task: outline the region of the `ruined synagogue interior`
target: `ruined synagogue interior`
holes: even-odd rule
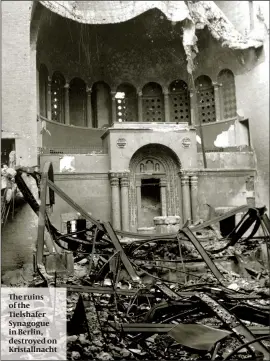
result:
[[[66,287],[68,291],[68,360],[190,360],[228,360],[236,353],[239,358],[267,360],[270,342],[256,338],[268,336],[269,275],[269,2],[259,1],[7,1],[2,3],[3,36],[2,78],[2,138],[1,142],[2,196],[1,220],[2,228],[2,284],[7,286],[46,287]],[[253,343],[238,354],[237,346],[249,341]],[[192,340],[184,335],[192,332]]]

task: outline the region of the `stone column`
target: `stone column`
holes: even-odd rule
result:
[[[165,118],[165,122],[170,122],[170,111],[169,94],[167,89],[164,93],[164,108]]]
[[[192,219],[194,223],[198,220],[198,178],[196,175],[192,175],[190,178],[191,192],[191,203]]]
[[[115,173],[110,173],[110,179],[112,194],[112,223],[113,227],[117,229],[121,229],[120,207],[120,198],[119,183],[119,179],[117,174]]]
[[[191,121],[191,125],[196,125],[197,121],[196,120],[196,108],[197,104],[196,103],[196,99],[195,92],[192,90],[191,89],[189,93],[190,95],[190,111]]]
[[[220,87],[218,83],[213,83],[214,87],[214,92],[215,104],[216,120],[219,121],[222,119],[221,108],[220,103],[221,105],[220,96]]]
[[[52,81],[51,77],[48,77],[47,92],[47,119],[51,120],[52,118],[51,100],[51,81]]]
[[[116,123],[117,121],[117,110],[116,101],[115,97],[116,93],[115,91],[111,91],[112,101],[112,123]]]
[[[137,180],[136,183],[136,191],[137,207],[137,227],[138,229],[141,225],[141,180]]]
[[[138,92],[138,122],[143,122],[143,109],[142,96],[142,92],[140,92],[142,91]]]
[[[123,173],[125,174],[122,174],[120,179],[121,191],[121,206],[122,230],[125,231],[129,231],[129,199],[128,195],[129,187],[129,177],[128,173]]]
[[[191,215],[190,196],[189,181],[189,177],[187,174],[183,174],[182,172],[181,179],[182,194],[183,208],[183,223],[184,223],[189,219],[191,219]]]
[[[65,124],[69,125],[70,123],[70,117],[69,100],[69,83],[66,83],[64,86],[65,93],[64,94],[64,103],[65,119]]]
[[[92,107],[91,96],[92,90],[91,88],[87,86],[86,88],[87,100],[87,126],[88,128],[92,128],[93,127],[92,120]]]
[[[160,190],[161,204],[162,216],[167,216],[167,205],[166,188],[167,184],[166,179],[160,179]]]

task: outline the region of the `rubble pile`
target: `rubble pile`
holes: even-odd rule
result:
[[[268,324],[269,319],[270,293],[267,287],[268,271],[260,261],[259,252],[262,239],[252,239],[252,255],[249,244],[241,242],[234,247],[230,247],[219,254],[212,256],[223,277],[221,284],[208,269],[198,272],[197,264],[201,257],[185,236],[171,240],[162,239],[128,242],[126,238],[122,244],[123,250],[140,278],[140,282],[133,282],[109,238],[105,235],[95,245],[94,253],[84,245],[77,247],[73,277],[67,279],[69,320],[68,359],[77,360],[157,360],[225,360],[231,352],[243,343],[242,339],[251,331],[255,334],[255,338],[269,334]],[[254,348],[255,341],[249,349],[241,349],[236,359],[265,359],[270,342],[261,340],[264,349],[260,350],[260,343]],[[217,263],[218,259],[236,258],[245,264],[231,272]],[[218,241],[210,231],[208,241],[201,241],[209,252],[223,247],[226,241]],[[252,266],[244,261],[245,257],[252,258]],[[87,239],[93,242],[93,233],[88,232]],[[84,292],[76,292],[76,286],[83,287]],[[186,329],[191,328],[190,334]]]
[[[250,208],[242,206],[221,216],[197,225],[185,226],[174,234],[146,236],[114,230],[109,222],[100,222],[92,217],[72,200],[50,180],[43,176],[41,180],[41,204],[37,202],[17,171],[17,182],[22,193],[39,218],[39,230],[36,267],[39,274],[29,286],[66,287],[68,294],[67,306],[68,314],[68,359],[73,360],[207,360],[229,360],[236,359],[269,360],[269,308],[270,304],[269,281],[269,246],[270,224],[265,208]],[[51,190],[73,207],[84,220],[84,229],[68,229],[66,234],[59,232],[51,223],[46,210],[46,184],[47,180]],[[225,239],[211,225],[244,210],[248,211]],[[45,228],[50,233],[51,240],[44,243]],[[55,247],[64,253],[49,252]],[[71,261],[70,254],[74,262],[72,270],[67,260]],[[54,195],[50,193],[50,204],[54,204]],[[50,168],[49,163],[45,169],[49,178]],[[260,226],[262,235],[257,234]]]

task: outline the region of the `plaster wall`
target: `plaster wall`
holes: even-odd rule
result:
[[[54,122],[46,121],[46,128],[48,132],[43,132],[42,141],[43,147],[48,148],[73,148],[102,147],[102,143],[101,136],[105,131],[101,129],[95,129],[80,127],[73,127]]]
[[[256,200],[257,206],[261,206],[265,205],[270,208],[269,199],[269,37],[267,28],[269,33],[269,1],[252,1],[254,2],[241,1],[233,2],[233,7],[231,1],[217,1],[216,3],[239,31],[243,32],[246,27],[249,31],[248,23],[249,15],[247,11],[248,3],[253,3],[253,13],[252,15],[255,29],[250,32],[250,36],[256,38],[265,40],[263,50],[259,50],[255,52],[255,59],[250,50],[245,57],[239,53],[239,61],[244,65],[245,72],[237,72],[235,77],[236,91],[237,107],[241,116],[248,118],[252,145],[256,155],[257,163]],[[260,20],[257,15],[260,10],[263,15],[264,21]]]
[[[220,171],[218,172],[202,172],[198,178],[198,199],[199,217],[202,219],[207,219],[209,209],[207,203],[213,207],[235,207],[247,204],[247,197],[252,196],[253,192],[247,191],[247,187],[246,183],[249,176],[254,176],[254,172],[250,171],[245,171],[241,172],[237,171],[231,172],[232,171],[225,172]]]
[[[258,206],[266,205],[269,209],[270,206],[269,201],[269,37],[264,45],[264,62],[259,63],[247,73],[243,74],[239,74],[236,78],[237,100],[238,109],[241,109],[244,114],[244,116],[249,118],[249,122],[251,142],[252,146],[255,151],[257,163],[256,201]],[[246,86],[248,82],[250,86]]]
[[[17,163],[26,166],[37,165],[37,126],[36,117],[37,103],[36,86],[36,54],[34,44],[30,44],[30,21],[32,1],[5,1],[1,3],[2,11],[2,95],[2,138],[15,138],[15,143],[17,159]]]
[[[207,167],[213,169],[236,169],[234,170],[241,169],[255,169],[256,165],[254,154],[253,152],[210,152],[206,154]],[[198,168],[203,168],[203,158],[202,153],[198,153]]]
[[[106,154],[77,154],[71,155],[74,159],[73,166],[75,171],[71,173],[79,174],[79,173],[86,174],[99,174],[101,173],[108,174],[109,168],[109,156]],[[60,169],[60,161],[65,157],[70,155],[43,155],[40,157],[41,171],[46,161],[51,161],[53,165],[54,173],[58,174],[59,173],[69,173],[71,172],[62,172]]]
[[[179,130],[170,130],[166,129],[166,124],[156,126],[152,126],[152,129],[122,129],[110,128],[104,136],[109,138],[108,141],[108,147],[110,155],[110,170],[119,171],[128,170],[131,158],[136,151],[142,147],[149,144],[161,144],[173,150],[179,159],[182,168],[196,168],[197,164],[197,158],[196,137],[195,130],[187,128]],[[189,148],[184,148],[181,141],[185,138],[190,138],[191,144]],[[117,146],[117,141],[122,138],[126,140],[126,146],[124,149]]]
[[[111,220],[111,190],[108,174],[101,174],[93,176],[84,174],[78,175],[66,174],[68,175],[55,175],[55,183],[72,199],[86,211],[91,213],[95,218],[103,221],[107,221]],[[55,200],[55,204],[53,207],[53,212],[51,216],[53,223],[58,229],[61,229],[61,213],[77,212],[65,202],[56,195]]]

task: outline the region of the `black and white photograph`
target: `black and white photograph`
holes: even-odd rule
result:
[[[269,1],[24,1],[2,0],[1,8],[1,259],[1,360],[46,360],[149,361],[209,360],[224,361],[243,360],[270,361],[269,309],[270,305],[269,132]]]

